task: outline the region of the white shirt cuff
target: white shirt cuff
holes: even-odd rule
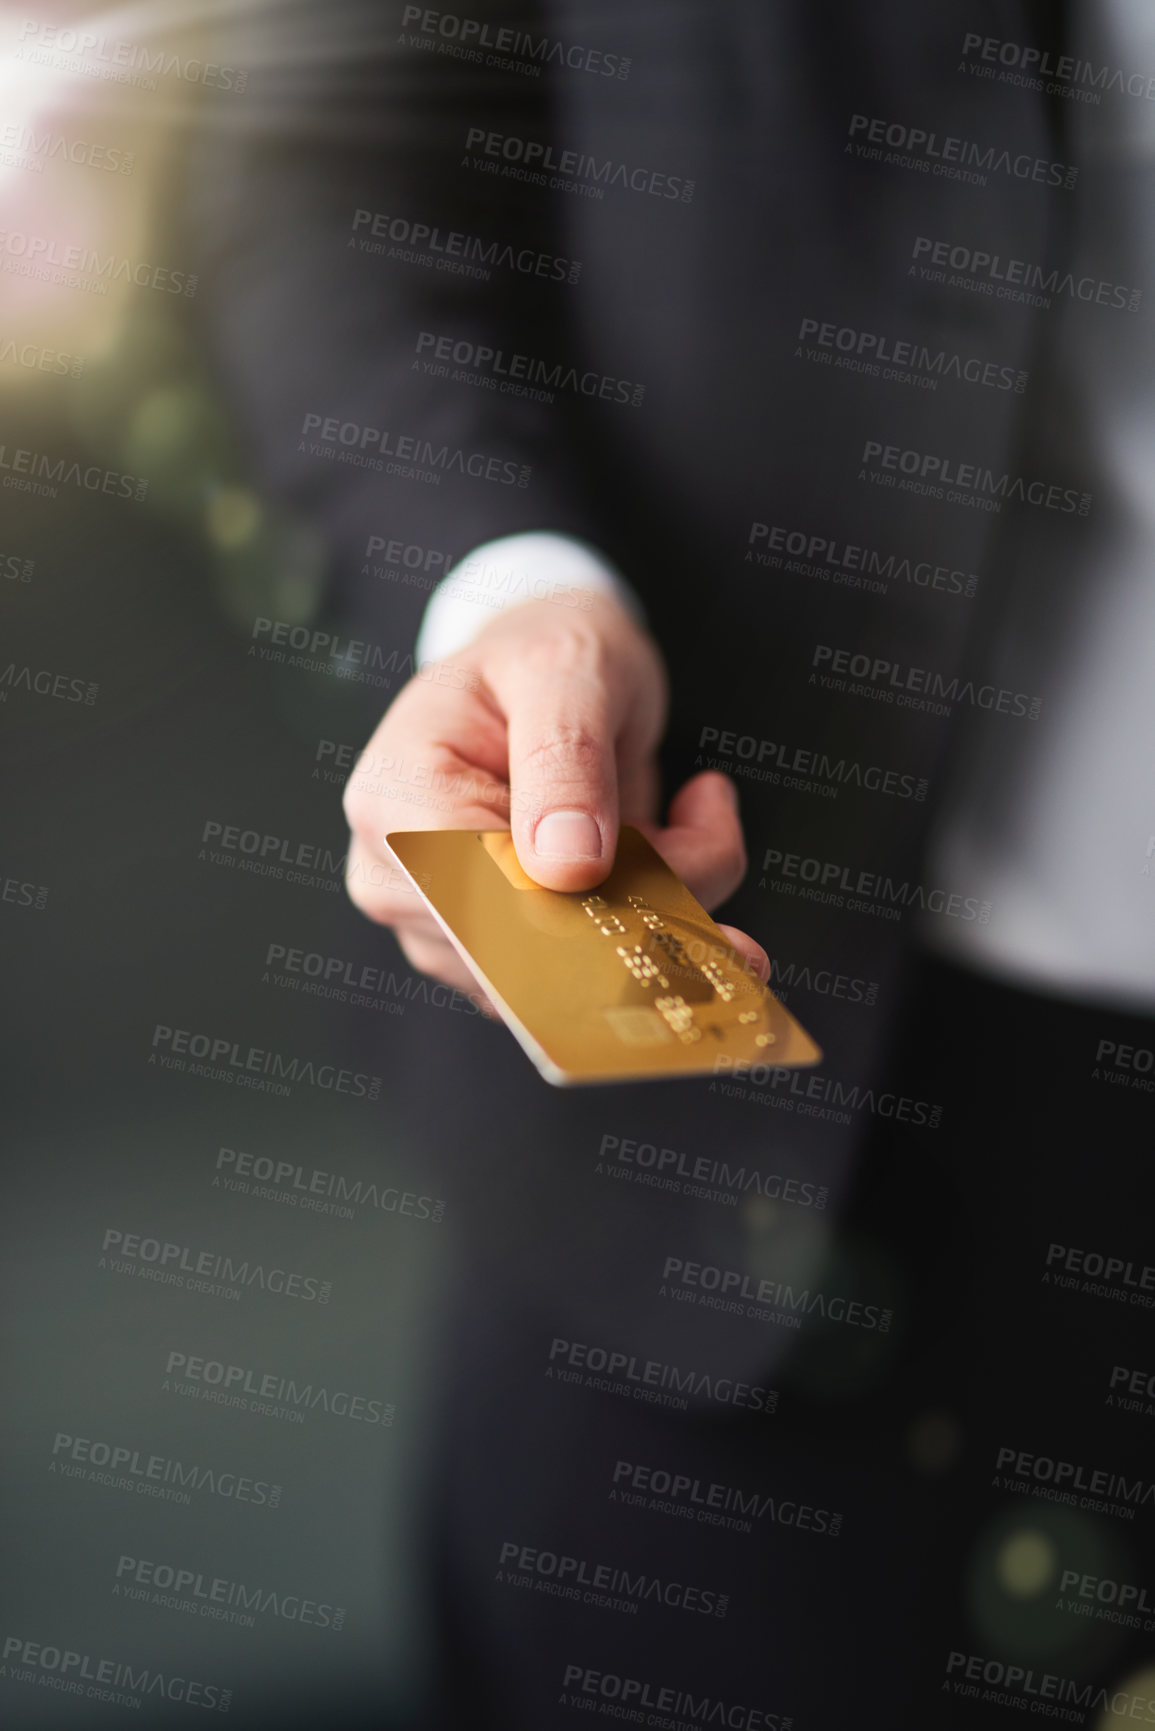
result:
[[[415,657],[418,665],[444,660],[467,646],[481,629],[500,612],[526,601],[566,596],[572,606],[571,590],[613,595],[642,626],[646,623],[644,611],[634,590],[610,562],[589,545],[570,536],[551,532],[525,532],[495,539],[477,547],[449,571],[430,595],[416,642]]]

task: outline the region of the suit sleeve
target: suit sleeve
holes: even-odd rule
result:
[[[428,591],[365,574],[370,538],[425,550],[438,577],[480,542],[526,530],[549,529],[598,541],[596,516],[565,404],[454,380],[452,357],[439,377],[428,370],[436,339],[452,339],[452,355],[468,356],[473,346],[549,356],[566,353],[567,302],[573,295],[547,192],[462,166],[468,129],[537,133],[549,125],[546,80],[507,75],[444,52],[420,52],[398,39],[397,19],[358,0],[247,14],[228,25],[221,55],[253,69],[244,95],[203,125],[189,157],[188,220],[201,265],[202,337],[259,486],[319,526],[330,554],[332,607],[411,645]]]

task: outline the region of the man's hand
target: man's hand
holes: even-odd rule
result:
[[[567,891],[594,889],[612,870],[620,821],[638,826],[708,910],[730,896],[745,876],[746,854],[734,784],[719,772],[705,771],[687,781],[671,802],[666,827],[659,825],[656,751],[666,720],[668,683],[658,647],[614,598],[583,592],[583,608],[551,600],[521,603],[492,621],[452,661],[425,668],[394,699],[349,778],[343,804],[352,831],[347,882],[352,901],[371,919],[394,928],[407,961],[424,973],[485,999],[480,987],[388,854],[382,837],[391,829],[509,827],[524,871],[544,887]],[[728,938],[764,981],[770,972],[765,951],[745,934],[724,926]]]

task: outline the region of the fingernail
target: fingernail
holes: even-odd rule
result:
[[[560,810],[549,813],[538,822],[534,834],[534,851],[541,857],[569,859],[596,859],[602,855],[602,841],[600,829],[596,821],[586,813],[579,811]]]
[[[725,784],[735,810],[739,809],[739,795],[737,785],[730,777],[725,776]]]

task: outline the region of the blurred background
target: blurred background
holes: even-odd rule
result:
[[[234,1720],[319,1723],[366,1690],[383,1724],[404,1707],[422,1662],[409,1524],[422,1469],[423,1335],[435,1306],[446,1231],[441,1175],[417,1161],[383,1094],[338,1094],[309,1079],[267,1094],[150,1067],[157,1024],[212,1033],[313,1066],[381,1075],[383,1016],[431,1027],[439,1011],[406,995],[400,956],[346,902],[337,747],[360,749],[383,704],[338,673],[282,672],[248,657],[254,615],[311,619],[326,565],[317,534],[257,496],[196,339],[197,268],[176,220],[189,141],[244,98],[244,76],[214,78],[211,32],[171,6],[0,17],[0,243],[3,595],[4,877],[14,883],[4,905],[6,1388],[10,1397],[6,1633],[104,1660],[237,1693]],[[115,1274],[102,1251],[113,1232],[139,1233],[333,1286],[330,1303],[217,1281],[222,1297],[139,1283],[148,1262]],[[231,1622],[124,1601],[116,1570],[123,1555],[258,1586],[291,1606]],[[396,972],[384,1009],[349,1011],[271,984],[265,954],[275,944]],[[169,1389],[170,1354],[237,1363],[310,1392],[269,1416],[238,1413]],[[5,1722],[27,1726],[119,1722],[127,1706],[15,1681],[4,1671]],[[203,839],[212,823],[279,838],[295,859],[329,859],[304,887],[244,873],[238,846],[214,865]],[[324,1172],[328,1214],[305,1210],[283,1176],[275,1201],[214,1190],[245,1158]],[[149,1725],[188,1717],[185,1703],[121,1685]],[[397,1424],[329,1411],[322,1390],[388,1417]]]
[[[262,493],[202,339],[203,285],[182,202],[189,154],[200,136],[237,125],[252,69],[217,61],[211,14],[137,6],[100,16],[0,14],[0,567],[4,1006],[6,1569],[0,1697],[13,1727],[184,1723],[195,1705],[240,1725],[414,1724],[438,1658],[429,1611],[434,1544],[427,1511],[467,1334],[444,1344],[473,1190],[485,1180],[515,1198],[499,1248],[515,1250],[534,1226],[533,1151],[467,1150],[434,1133],[453,1075],[437,1054],[459,1040],[490,1041],[493,1112],[521,1060],[501,1034],[434,1000],[344,898],[341,782],[392,692],[355,682],[339,655],[318,671],[254,654],[255,617],[313,626],[324,608],[330,556],[316,526]],[[1149,1499],[1114,1525],[1015,1494],[992,1509],[987,1469],[1004,1439],[1063,1437],[1075,1460],[1147,1477],[1153,1401],[1103,1417],[1115,1366],[1155,1369],[1149,1311],[1104,1300],[1068,1309],[1038,1282],[1051,1237],[1149,1258],[1150,1228],[1137,1207],[1150,1116],[1149,1025],[1127,1009],[1046,998],[1023,984],[994,994],[947,960],[918,962],[899,1046],[905,1090],[947,1106],[935,1139],[891,1126],[855,1202],[881,1263],[903,1243],[925,1299],[902,1344],[905,1383],[893,1399],[864,1372],[867,1441],[925,1527],[940,1574],[913,1666],[930,1703],[954,1647],[1127,1688],[1125,1707],[1085,1706],[1082,1724],[1127,1723],[1132,1699],[1155,1697],[1150,1634],[1047,1618],[1059,1561],[1155,1587]],[[866,1543],[825,1638],[832,1667],[888,1537],[887,1511],[859,1486]],[[203,1049],[184,1035],[279,1055],[279,1092],[192,1070]],[[1015,1705],[961,1703],[954,1724],[1002,1724]],[[593,1235],[615,1208],[586,1173]],[[804,1463],[823,1447],[802,1418],[792,1446]],[[886,1723],[876,1699],[862,1725]]]

